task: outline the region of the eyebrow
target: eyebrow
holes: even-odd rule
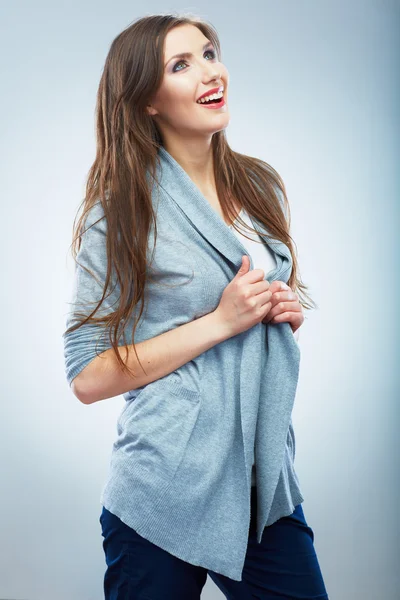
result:
[[[168,63],[175,58],[191,58],[193,57],[193,53],[189,52],[182,52],[184,53],[180,53],[173,56],[165,63],[165,65],[166,67]],[[203,49],[202,47],[203,53],[208,47],[213,45],[211,41],[208,41],[203,47]]]

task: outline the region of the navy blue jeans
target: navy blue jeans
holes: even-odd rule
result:
[[[314,532],[306,522],[301,503],[297,506],[291,515],[280,519],[264,529],[261,544],[256,543],[256,493],[253,487],[251,498],[252,506],[249,536],[242,581],[236,581],[202,567],[190,564],[170,554],[142,537],[104,507],[100,516],[105,556],[107,566],[104,578],[104,600],[199,600],[208,574],[228,600],[327,600],[328,596],[314,547]]]

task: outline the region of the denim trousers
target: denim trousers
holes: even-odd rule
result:
[[[251,497],[251,518],[247,549],[241,582],[237,581],[202,567],[190,564],[174,556],[142,537],[103,506],[100,517],[106,566],[103,584],[105,600],[199,600],[208,575],[228,600],[329,600],[314,546],[314,532],[306,522],[301,504],[297,505],[291,515],[282,518],[264,529],[261,544],[256,543],[256,488],[252,487]]]

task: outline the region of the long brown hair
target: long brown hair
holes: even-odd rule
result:
[[[154,227],[155,240],[157,234],[151,191],[146,175],[147,169],[154,177],[158,150],[162,143],[161,132],[145,108],[163,80],[163,51],[165,37],[172,28],[185,24],[193,24],[212,42],[221,61],[221,51],[217,32],[211,24],[192,14],[147,15],[135,21],[113,40],[106,59],[97,94],[96,115],[96,157],[87,177],[86,194],[78,210],[83,206],[83,211],[77,223],[74,217],[72,251],[75,262],[81,243],[83,224],[89,211],[97,201],[101,202],[107,225],[107,271],[102,298],[92,312],[65,332],[70,333],[88,321],[106,327],[109,333],[109,339],[122,370],[131,372],[117,350],[120,337],[133,314],[132,344],[139,362],[134,342],[134,334],[144,309],[144,294],[147,275],[147,247],[150,228]],[[212,143],[216,188],[222,211],[227,220],[233,221],[236,215],[236,205],[242,207],[262,224],[274,238],[284,242],[290,250],[294,264],[288,284],[296,292],[303,307],[307,309],[317,306],[305,292],[307,288],[300,280],[298,266],[290,233],[290,210],[284,183],[276,170],[264,161],[233,151],[227,142],[225,130],[213,134]],[[120,295],[115,311],[105,317],[94,317],[100,307],[108,290],[113,270],[116,274]],[[250,231],[255,231],[239,218],[240,225]],[[311,304],[300,297],[308,298]]]

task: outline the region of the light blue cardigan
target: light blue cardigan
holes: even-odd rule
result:
[[[117,436],[112,449],[108,477],[101,494],[100,503],[144,537],[163,549],[185,561],[241,581],[248,540],[250,513],[251,472],[255,448],[257,487],[257,539],[260,543],[264,527],[293,512],[296,505],[304,501],[294,468],[295,442],[291,416],[299,374],[300,350],[288,322],[277,324],[259,324],[216,345],[166,376],[123,395],[126,401],[117,422]],[[158,238],[148,288],[148,307],[135,334],[135,343],[151,338],[211,312],[218,306],[222,292],[239,270],[246,249],[175,159],[162,146],[159,151],[158,184],[153,188],[152,201],[156,208]],[[76,271],[73,302],[100,300],[106,269],[106,220],[102,219],[84,233],[77,260],[96,274],[99,284],[79,266]],[[64,337],[66,376],[69,383],[96,355],[96,341],[99,354],[112,346],[96,326],[86,325]],[[292,265],[290,252],[286,245],[271,238],[256,220],[252,219],[254,227],[275,253],[277,267],[265,275],[265,279],[288,281]],[[94,223],[104,214],[98,201],[91,210],[86,225]],[[116,289],[98,315],[107,313],[119,296]],[[67,328],[74,322],[72,309],[67,318]],[[130,322],[126,331],[127,343],[131,341]],[[151,229],[150,250],[155,242]]]

